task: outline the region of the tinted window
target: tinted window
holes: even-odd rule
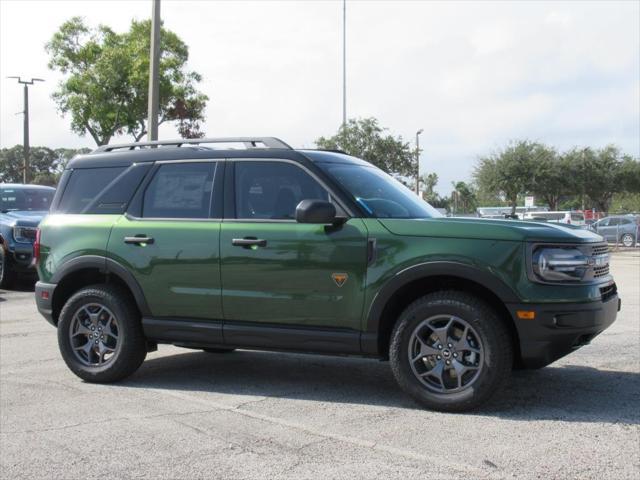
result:
[[[574,221],[584,221],[585,219],[583,214],[577,213],[571,213],[571,220]]]
[[[5,188],[0,190],[0,211],[28,210],[37,211],[48,211],[54,194],[54,190],[26,188]]]
[[[124,171],[124,167],[110,167],[108,168],[102,168],[80,169],[73,170],[67,183],[57,209],[58,212],[71,214],[80,213],[96,198],[100,195],[105,188],[120,174]]]
[[[611,218],[610,217],[608,226],[616,226],[620,224],[620,219],[618,218]]]
[[[300,201],[307,199],[319,199],[329,201],[329,194],[316,180],[300,167],[289,163],[281,162],[237,162],[235,168],[235,187],[236,217],[246,219],[294,219],[296,207]]]
[[[319,163],[317,164],[326,171],[351,194],[356,202],[373,217],[382,218],[424,218],[443,217],[440,213],[399,182],[378,168],[358,165]]]
[[[159,218],[208,218],[210,212],[214,173],[216,164],[212,162],[202,162],[198,163],[183,163],[165,164],[160,166],[147,188],[144,195],[142,213],[142,217]]]

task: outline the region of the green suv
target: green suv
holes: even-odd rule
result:
[[[41,222],[34,247],[39,277],[35,295],[39,310],[58,330],[59,348],[70,370],[88,382],[115,382],[133,373],[159,342],[224,354],[237,348],[361,356],[388,360],[400,386],[420,403],[432,409],[458,411],[479,406],[505,383],[513,367],[540,368],[587,343],[613,322],[620,306],[615,283],[609,273],[609,253],[600,236],[587,230],[542,223],[443,217],[394,179],[368,163],[340,152],[293,149],[277,138],[250,138],[184,140],[103,147],[71,160],[63,174],[48,216]]]

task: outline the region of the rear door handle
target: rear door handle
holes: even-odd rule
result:
[[[261,247],[267,247],[267,240],[247,237],[248,238],[236,239],[232,239],[232,246],[240,246],[244,248],[250,248],[254,246]]]
[[[153,237],[149,237],[145,235],[137,235],[135,236],[130,236],[124,237],[124,243],[127,244],[152,244],[154,243],[154,239]]]

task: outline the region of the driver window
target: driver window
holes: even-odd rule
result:
[[[271,161],[238,161],[235,165],[235,195],[236,219],[261,219],[294,220],[296,207],[300,201],[307,199],[315,199],[329,201],[329,194],[318,182],[303,169],[290,163]]]

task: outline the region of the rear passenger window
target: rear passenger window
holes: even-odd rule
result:
[[[143,201],[142,216],[150,218],[208,218],[210,213],[214,174],[216,163],[212,162],[202,162],[198,163],[177,163],[161,165],[146,189]]]
[[[121,173],[126,169],[123,167],[110,167],[104,168],[76,169],[72,171],[59,204],[56,211],[60,213],[75,214],[80,213]]]

